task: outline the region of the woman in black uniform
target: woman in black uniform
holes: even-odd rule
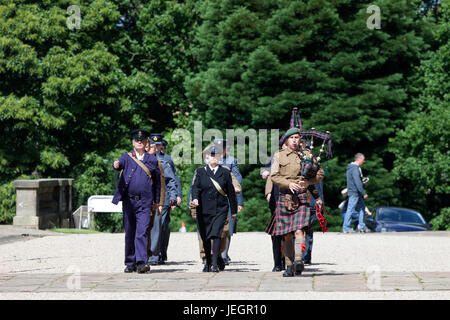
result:
[[[218,164],[218,160],[215,156],[215,148],[213,147],[205,153],[206,166],[196,169],[192,189],[192,205],[196,207],[198,229],[203,242],[206,258],[206,263],[203,272],[219,272],[218,259],[220,252],[221,235],[227,218],[229,208],[231,209],[232,219],[236,219],[237,211],[237,203],[235,191],[232,182],[231,172]],[[213,254],[211,260],[211,238],[212,240],[212,248]]]

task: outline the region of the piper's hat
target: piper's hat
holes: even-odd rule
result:
[[[131,131],[131,135],[132,139],[139,140],[144,140],[148,138],[149,136],[149,132],[145,130],[141,129],[136,129]]]
[[[279,142],[281,142],[282,145],[291,135],[296,134],[300,134],[300,130],[298,128],[294,127],[293,127],[289,129],[288,129],[284,135],[283,136],[283,140]]]
[[[164,135],[160,133],[152,133],[150,136],[150,144],[163,144],[163,139]]]

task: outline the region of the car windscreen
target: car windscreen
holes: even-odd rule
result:
[[[377,220],[397,222],[400,223],[406,223],[425,224],[425,222],[419,213],[409,210],[399,209],[381,208],[377,216]]]

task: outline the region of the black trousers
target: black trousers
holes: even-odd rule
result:
[[[277,236],[271,236],[272,242],[273,257],[274,261],[274,266],[278,266],[281,267],[282,265],[282,255],[281,248],[282,244],[283,236],[279,235]]]

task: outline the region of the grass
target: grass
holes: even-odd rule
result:
[[[88,229],[84,229],[66,228],[54,228],[50,231],[61,233],[70,234],[97,234],[104,233],[94,230]]]

